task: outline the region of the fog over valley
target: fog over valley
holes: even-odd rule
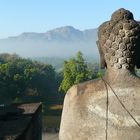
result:
[[[41,33],[29,32],[23,33],[17,36],[5,38],[6,39],[0,39],[0,53],[15,53],[23,57],[62,57],[60,58],[73,56],[75,55],[77,51],[81,51],[86,56],[91,56],[95,58],[98,58],[99,54],[98,55],[98,50],[96,45],[97,35],[97,29],[90,29],[82,31],[78,30],[71,26],[66,26],[58,28],[45,32],[46,33]]]

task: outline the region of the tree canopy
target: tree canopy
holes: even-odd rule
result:
[[[64,62],[63,70],[58,72],[59,71],[56,72],[52,65],[46,64],[28,59],[26,59],[22,58],[15,54],[0,54],[0,104],[18,103],[25,102],[36,102],[40,101],[43,102],[43,106],[44,112],[50,106],[48,105],[61,104],[63,103],[64,94],[58,94],[61,93],[66,93],[67,91],[72,85],[92,79],[96,78],[100,74],[98,73],[99,69],[98,64],[88,63],[86,61],[83,56],[82,52],[78,52],[75,57],[68,60]]]
[[[64,62],[63,75],[63,80],[60,86],[59,90],[64,92],[65,94],[67,91],[72,85],[92,79],[93,74],[92,73],[90,69],[89,69],[85,60],[83,57],[83,54],[79,51],[76,55],[76,57]]]
[[[56,79],[56,74],[54,68],[50,65],[44,64],[28,59],[23,59],[16,55],[2,54],[0,56],[0,104],[8,104],[14,102],[35,102],[39,101],[43,102],[44,107],[52,97],[57,99]]]

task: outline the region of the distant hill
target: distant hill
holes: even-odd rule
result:
[[[9,37],[5,39],[0,39],[0,53],[6,52],[15,53],[16,53],[22,56],[31,57],[39,57],[43,56],[52,57],[68,57],[74,55],[78,50],[82,51],[85,55],[98,57],[98,51],[96,46],[97,34],[97,29],[90,29],[82,31],[78,30],[71,26],[65,26],[63,27],[57,28],[46,32],[44,33],[26,32],[21,34],[17,36]]]

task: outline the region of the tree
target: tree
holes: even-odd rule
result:
[[[68,61],[66,61],[64,62],[63,75],[64,78],[59,88],[59,90],[64,92],[65,94],[67,91],[72,85],[77,84],[81,82],[82,82],[92,79],[92,75],[90,71],[87,66],[87,64],[84,59],[83,56],[83,55],[80,51],[76,54],[76,58],[72,58]]]
[[[43,102],[43,106],[47,107],[46,106],[48,103],[50,98],[54,97],[56,101],[57,97],[56,99],[56,93],[57,89],[54,87],[56,87],[55,72],[54,68],[50,65],[40,63],[29,59],[25,59],[21,58],[16,55],[4,54],[0,54],[0,88],[0,104],[8,104],[14,102],[35,102],[39,101]]]

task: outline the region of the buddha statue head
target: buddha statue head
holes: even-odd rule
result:
[[[101,67],[104,68],[110,69],[114,69],[118,70],[119,69],[133,71],[135,66],[138,68],[140,68],[140,26],[139,22],[135,21],[131,12],[122,8],[113,13],[111,18],[110,21],[105,22],[99,27],[98,36],[97,46],[98,46],[101,58]]]
[[[140,68],[140,23],[134,20],[133,15],[130,11],[124,9],[120,9],[113,13],[111,19],[103,24],[99,27],[97,44],[98,46],[101,58],[101,64],[102,68],[106,68],[106,72],[104,76],[95,80],[90,80],[90,81],[81,83],[70,88],[66,94],[63,109],[62,118],[60,132],[60,140],[94,140],[102,140],[106,139],[113,140],[123,140],[127,139],[132,140],[140,140],[140,133],[139,129],[140,125],[140,101],[140,79],[134,73],[134,67]]]

